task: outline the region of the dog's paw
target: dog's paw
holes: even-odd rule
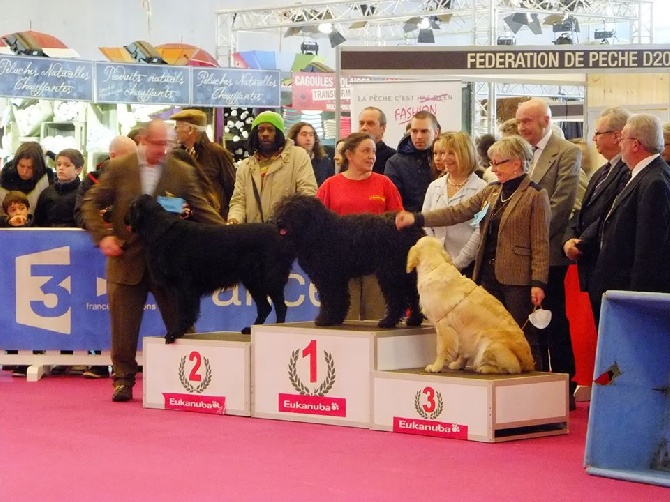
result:
[[[242,334],[246,335],[250,335],[251,333],[251,327],[247,326],[248,327],[244,327],[241,331]]]
[[[165,342],[166,344],[170,344],[174,343],[176,339],[177,338],[170,334],[166,334],[164,338],[165,338]]]
[[[398,320],[385,317],[378,322],[378,327],[383,328],[393,328],[397,326]]]
[[[339,325],[343,324],[343,320],[339,321],[333,319],[325,316],[320,316],[320,315],[315,318],[314,322],[316,326],[330,326]]]
[[[405,323],[407,327],[417,327],[421,326],[422,322],[423,322],[424,318],[423,314],[419,313],[415,313],[413,311],[409,317],[408,316]]]
[[[452,370],[460,370],[464,368],[465,366],[465,364],[460,362],[461,361],[454,361],[450,363],[449,362],[448,368]]]
[[[431,373],[438,373],[442,370],[442,366],[441,365],[431,364],[427,366],[426,365],[425,371]]]
[[[496,366],[490,365],[482,365],[475,369],[476,372],[482,374],[501,374],[506,372],[501,371],[501,369]]]

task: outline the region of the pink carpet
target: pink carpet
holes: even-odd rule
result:
[[[289,500],[424,501],[431,496],[441,500],[482,501],[593,501],[670,500],[670,491],[664,488],[586,475],[582,466],[588,413],[584,403],[572,414],[570,435],[493,444],[420,437],[359,429],[226,416],[142,409],[141,379],[135,389],[135,402],[112,404],[110,380],[93,381],[73,376],[47,377],[35,384],[0,373],[0,500],[13,501],[56,500],[80,501],[143,500]]]

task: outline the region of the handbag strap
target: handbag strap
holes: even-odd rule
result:
[[[261,219],[261,222],[265,222],[260,195],[256,184],[252,176],[251,180],[255,198],[256,200]]]

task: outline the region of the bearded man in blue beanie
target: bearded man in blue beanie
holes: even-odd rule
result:
[[[241,223],[266,222],[273,216],[274,206],[282,197],[296,193],[314,196],[317,190],[317,184],[309,156],[304,149],[296,146],[291,139],[285,139],[285,128],[282,116],[276,112],[264,111],[254,119],[248,143],[249,157],[242,161],[237,169],[234,190],[230,202],[228,217],[228,224]]]

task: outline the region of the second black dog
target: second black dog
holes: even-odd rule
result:
[[[214,225],[186,221],[166,211],[151,196],[142,195],[132,201],[129,210],[127,220],[133,231],[138,233],[146,247],[148,267],[155,281],[171,289],[175,295],[179,321],[177,326],[167,326],[166,343],[171,343],[182,336],[195,322],[199,316],[201,298],[221,288],[231,287],[239,283],[245,286],[256,304],[257,314],[254,324],[262,324],[273,309],[268,300],[268,295],[274,305],[278,324],[285,321],[287,309],[284,297],[284,288],[288,280],[294,258],[281,243],[277,229],[271,224]],[[250,327],[245,327],[241,332],[250,334]]]
[[[409,326],[420,326],[423,317],[420,311],[416,272],[406,273],[406,262],[409,249],[425,234],[421,228],[412,227],[398,231],[395,226],[395,214],[389,213],[384,215],[362,214],[339,216],[325,207],[318,198],[301,195],[291,195],[281,200],[275,208],[275,221],[283,237],[293,245],[300,265],[307,274],[319,292],[321,307],[315,322],[318,326],[338,325],[343,323],[350,306],[348,279],[375,274],[386,302],[386,316],[378,322],[379,327],[388,328],[396,326],[408,308],[412,311],[405,323]]]

